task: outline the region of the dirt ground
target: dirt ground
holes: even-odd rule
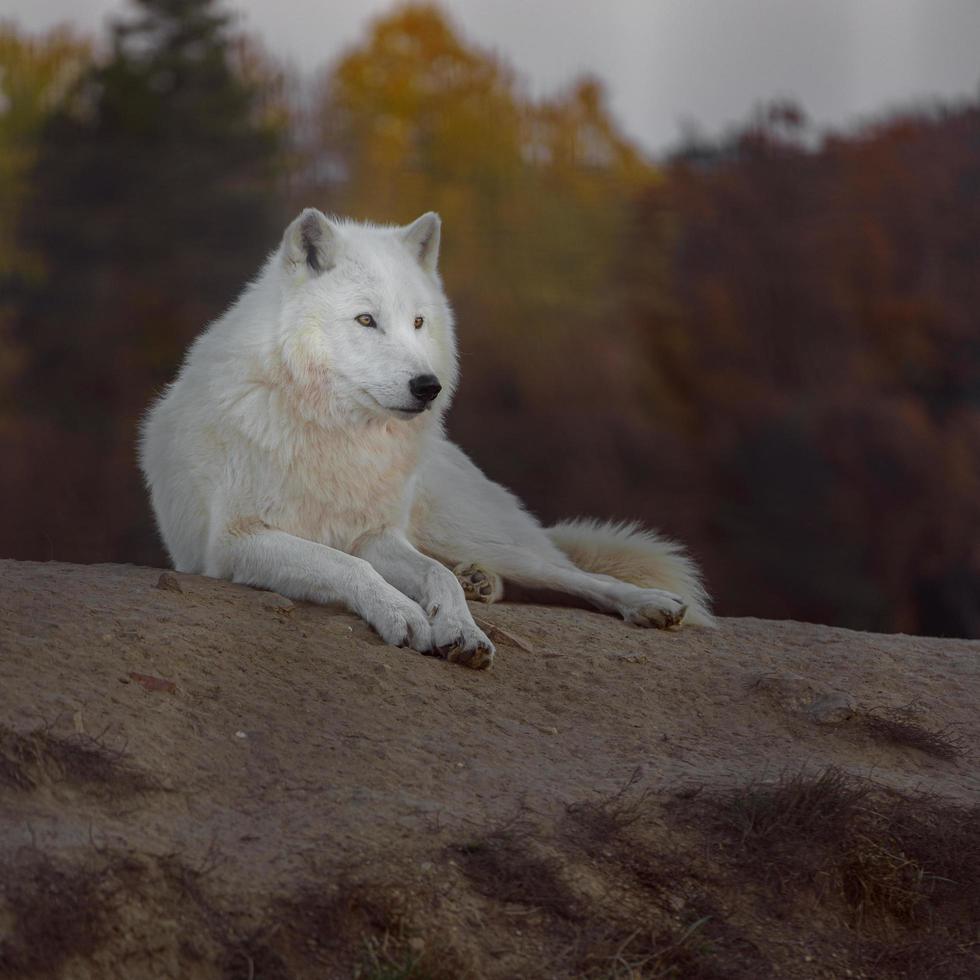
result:
[[[980,770],[980,642],[868,634],[792,622],[724,619],[717,630],[642,631],[594,612],[506,604],[471,607],[498,646],[494,669],[482,673],[384,645],[355,615],[217,581],[132,566],[0,562],[0,977],[283,979],[287,978],[808,977],[980,977]]]

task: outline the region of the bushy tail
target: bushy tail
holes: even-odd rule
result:
[[[712,626],[716,624],[709,610],[709,597],[702,583],[700,571],[681,546],[633,523],[604,522],[590,519],[577,519],[560,522],[547,530],[550,539],[575,565],[585,571],[611,576],[644,588],[658,588],[680,595],[688,605],[685,623]]]

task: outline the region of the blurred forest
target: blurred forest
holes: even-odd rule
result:
[[[654,164],[616,127],[598,80],[581,78],[553,98],[533,100],[504,60],[465,41],[436,6],[403,6],[374,23],[365,41],[310,84],[289,75],[210,0],[139,0],[106,39],[0,31],[0,556],[39,560],[165,562],[133,455],[136,425],[153,394],[172,378],[189,341],[232,300],[302,205],[379,221],[405,222],[432,208],[444,218],[443,273],[460,328],[464,382],[450,417],[450,433],[492,477],[514,489],[543,520],[578,514],[641,519],[686,542],[703,563],[722,614],[799,618],[865,629],[980,637],[980,100],[895,114],[844,134],[818,136],[793,104],[759,108],[739,130],[714,141],[689,139],[668,159]]]

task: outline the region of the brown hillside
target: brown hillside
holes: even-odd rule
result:
[[[148,568],[0,562],[0,977],[199,978],[702,977],[974,977],[980,974],[976,924],[980,919],[980,772],[980,642],[876,635],[789,622],[727,620],[716,630],[643,631],[586,611],[507,605],[473,608],[499,646],[493,671],[475,672],[384,645],[353,615],[221,582]]]

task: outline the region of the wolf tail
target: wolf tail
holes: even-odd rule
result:
[[[603,522],[588,518],[560,522],[547,530],[550,539],[575,565],[584,571],[611,576],[643,588],[663,589],[681,596],[687,603],[686,623],[708,626],[716,625],[709,607],[710,601],[697,566],[680,545],[632,523]]]

